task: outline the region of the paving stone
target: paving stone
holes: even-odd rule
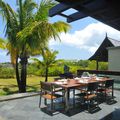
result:
[[[39,101],[39,96],[30,97],[26,98],[19,99],[8,101],[0,102],[0,120],[120,120],[120,91],[115,91],[115,96],[116,96],[115,100],[117,100],[117,103],[110,105],[103,103],[99,105],[101,109],[101,110],[92,114],[87,112],[86,110],[82,109],[82,106],[77,106],[74,108],[73,109],[71,105],[71,108],[69,113],[62,112],[64,111],[58,111],[54,113],[56,114],[51,115],[45,112],[44,109],[39,109],[38,105]],[[43,107],[45,106],[43,103],[43,99],[42,101],[42,105]],[[58,108],[60,107],[55,107]]]

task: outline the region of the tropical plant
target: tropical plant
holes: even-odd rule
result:
[[[33,58],[34,62],[38,65],[43,67],[42,68],[45,70],[45,82],[47,82],[48,78],[49,67],[50,67],[56,64],[59,60],[56,60],[56,56],[58,53],[58,51],[54,51],[46,49],[44,49],[43,51],[42,49],[42,54],[43,60],[42,61],[36,58]]]
[[[9,51],[11,58],[12,63],[14,66],[16,71],[16,75],[19,91],[20,92],[26,92],[26,79],[27,71],[26,69],[28,61],[29,56],[32,55],[40,54],[40,49],[42,49],[48,46],[48,42],[50,38],[54,37],[54,39],[59,38],[59,37],[58,33],[62,32],[66,32],[68,31],[70,27],[67,23],[61,22],[60,21],[55,23],[49,23],[48,16],[49,9],[55,5],[56,3],[51,0],[42,0],[39,6],[32,0],[17,0],[18,6],[18,7],[17,11],[14,11],[10,6],[10,5],[1,0],[0,1],[0,9],[1,14],[6,21],[6,35],[8,39],[7,47]],[[18,59],[20,59],[20,66],[21,70],[19,73],[19,68]],[[21,72],[21,76],[20,74]]]
[[[6,43],[4,39],[0,38],[0,49],[5,49]]]

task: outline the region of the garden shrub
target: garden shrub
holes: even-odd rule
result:
[[[63,67],[55,66],[50,68],[49,67],[49,71],[48,75],[51,76],[60,76],[58,75],[63,73]]]
[[[0,78],[14,78],[15,76],[15,72],[13,68],[2,68],[4,67],[0,68]]]

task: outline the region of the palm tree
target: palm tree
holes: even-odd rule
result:
[[[50,0],[42,0],[39,6],[32,0],[27,0],[21,1],[23,0],[17,0],[18,2],[18,9],[19,10],[15,11],[10,7],[10,5],[0,0],[0,7],[2,14],[6,21],[6,35],[8,39],[8,42],[7,47],[11,56],[12,63],[14,64],[16,71],[16,76],[19,89],[19,92],[26,92],[26,77],[27,73],[26,69],[28,61],[29,56],[34,54],[40,54],[39,51],[39,50],[48,46],[48,42],[50,38],[54,37],[55,39],[60,37],[58,33],[62,32],[66,32],[68,31],[70,27],[67,23],[61,22],[60,21],[52,24],[53,23],[49,23],[48,17],[48,13],[49,9],[55,5],[56,3]],[[20,59],[21,69],[21,75],[19,74],[18,63],[18,59]]]
[[[5,47],[6,43],[4,39],[0,38],[0,49],[5,49]]]
[[[26,25],[27,21],[25,18],[25,17],[27,18],[27,13],[31,14],[31,10],[32,11],[34,6],[36,5],[30,0],[31,1],[27,0],[25,0],[27,1],[23,3],[23,8],[22,10],[21,5],[22,1],[20,0],[19,1],[19,7],[17,12],[12,9],[9,4],[6,3],[1,0],[0,1],[0,5],[1,13],[3,17],[6,21],[6,36],[8,39],[8,41],[7,46],[6,46],[11,56],[11,61],[13,65],[15,68],[16,72],[16,76],[19,89],[19,92],[25,91],[25,89],[21,88],[25,86],[25,82],[23,85],[23,79],[20,79],[19,75],[18,64],[18,60],[20,52],[19,48],[17,48],[18,42],[16,38],[18,32],[22,30],[23,28],[23,17],[21,13],[22,13],[21,11],[26,8],[28,7],[28,9],[26,11],[26,17],[24,14],[24,21]],[[29,9],[30,8],[32,9]],[[25,28],[25,25],[24,26]]]
[[[49,67],[53,66],[54,65],[58,62],[60,61],[58,60],[56,60],[56,56],[58,53],[58,51],[54,51],[47,49],[45,49],[41,51],[42,53],[43,60],[42,61],[36,58],[31,59],[38,65],[43,67],[41,68],[44,68],[45,72],[45,82],[47,82],[48,78]]]

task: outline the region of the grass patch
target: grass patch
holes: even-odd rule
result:
[[[9,94],[18,93],[18,89],[16,79],[0,79],[0,96],[9,95]],[[30,76],[28,77],[27,78],[27,92],[32,92],[41,90],[40,89],[40,81],[44,81],[46,79],[43,77],[34,76]],[[48,81],[53,81],[55,77],[50,77],[49,76]]]

